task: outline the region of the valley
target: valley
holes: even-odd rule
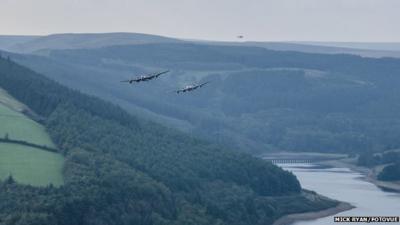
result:
[[[116,46],[86,49],[47,49],[46,54],[28,55],[9,54],[11,58],[67,86],[115,103],[134,115],[158,122],[201,138],[254,154],[272,150],[297,151],[304,150],[330,152],[357,152],[361,149],[377,151],[386,146],[399,146],[399,141],[395,134],[399,129],[399,118],[396,111],[399,107],[396,82],[398,82],[399,60],[392,58],[365,58],[353,55],[333,55],[278,51],[255,47],[209,45],[177,42],[179,43],[158,43]],[[150,84],[136,85],[121,85],[120,80],[131,78],[135,74],[160,71],[170,69],[170,73]],[[170,92],[187,84],[205,82],[211,81],[206,90],[200,90],[192,95],[178,96]]]
[[[59,0],[4,0],[0,8],[0,225],[339,225],[352,225],[356,222],[371,225],[389,224],[400,221],[400,57],[399,0],[307,0],[303,1],[281,0],[158,1],[122,0],[81,1]]]
[[[62,172],[64,182],[62,186],[33,187],[20,182],[7,179],[0,183],[0,199],[9,199],[0,203],[0,216],[7,224],[15,220],[29,224],[39,221],[42,225],[86,223],[98,218],[118,224],[130,223],[139,224],[218,224],[271,224],[279,218],[287,214],[317,211],[335,207],[339,202],[302,189],[295,176],[265,161],[229,148],[202,140],[173,129],[133,116],[118,106],[95,97],[86,95],[63,86],[37,73],[10,60],[0,59],[0,86],[8,93],[35,113],[58,148],[58,153],[63,155],[65,159]],[[33,167],[44,175],[45,165],[37,165],[33,162],[22,161],[21,157],[33,157],[27,153],[9,148],[5,153],[8,158],[4,165],[12,164],[16,174],[20,169],[13,162],[21,160],[22,171],[20,176],[23,177],[29,167]],[[46,160],[47,166],[54,158],[48,156],[36,155],[42,160]],[[118,217],[113,217],[115,210],[118,210]],[[43,204],[50,206],[44,212]]]
[[[350,209],[350,205],[303,189],[294,174],[256,157],[265,153],[285,151],[288,155],[308,149],[313,159],[340,159],[365,152],[380,152],[400,146],[396,134],[400,118],[397,114],[397,73],[400,69],[397,59],[364,58],[359,56],[278,51],[249,46],[210,45],[152,38],[148,41],[114,39],[126,45],[109,45],[112,39],[90,35],[86,36],[58,35],[46,37],[44,42],[26,43],[25,49],[34,48],[29,54],[3,52],[0,62],[0,85],[3,89],[1,98],[3,114],[9,116],[2,127],[5,139],[17,138],[40,147],[32,151],[32,147],[5,143],[3,179],[0,189],[13,190],[0,196],[5,199],[8,195],[18,196],[11,204],[21,212],[33,216],[24,218],[20,221],[42,221],[41,224],[64,223],[70,224],[87,223],[101,217],[100,221],[112,221],[116,224],[132,223],[145,224],[271,224],[291,218],[313,218]],[[165,70],[172,71],[150,83],[128,84],[119,81],[134,78],[134,74],[146,74]],[[173,92],[186,84],[209,82],[206,88],[197,90],[189,95],[177,95]],[[25,211],[27,204],[38,201],[63,207],[46,210],[44,218],[40,207]],[[34,179],[26,171],[36,171],[45,176]],[[42,189],[43,183],[46,178],[52,180],[53,186]],[[12,169],[12,176],[19,174],[15,183],[6,180]],[[0,203],[0,212],[16,216]],[[63,40],[73,41],[70,48],[64,48]],[[52,152],[39,150],[46,145]],[[51,170],[54,174],[45,174],[43,170]],[[78,206],[70,210],[71,201]],[[28,187],[23,184],[34,184],[39,187]],[[121,216],[113,217],[115,209]],[[10,115],[20,120],[10,120]],[[18,130],[18,126],[29,129]],[[28,156],[32,161],[24,161]]]

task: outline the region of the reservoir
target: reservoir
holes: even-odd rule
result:
[[[356,208],[334,215],[337,216],[400,216],[400,193],[388,192],[382,190],[373,184],[363,180],[364,175],[354,172],[347,168],[338,168],[324,167],[313,164],[277,164],[283,168],[293,172],[299,180],[303,188],[315,191],[320,194],[336,200],[347,202],[356,207]],[[400,224],[398,223],[337,223],[333,222],[333,216],[307,221],[299,221],[293,225],[315,225],[364,224]]]

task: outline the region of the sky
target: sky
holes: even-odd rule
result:
[[[133,32],[155,34],[181,38],[213,40],[237,40],[237,35],[244,35],[244,40],[261,41],[343,41],[366,42],[400,42],[400,36],[399,22],[400,18],[400,0],[0,0],[0,34],[34,35],[42,35],[56,33],[88,33],[111,32]]]

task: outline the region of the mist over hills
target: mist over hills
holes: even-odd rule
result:
[[[190,134],[220,143],[232,145],[253,153],[271,150],[314,151],[352,151],[377,150],[398,146],[399,141],[396,135],[400,130],[398,86],[400,67],[399,60],[392,58],[375,59],[343,54],[314,54],[289,51],[274,51],[259,47],[231,46],[200,43],[177,42],[111,46],[98,48],[84,49],[48,50],[44,56],[24,55],[12,55],[13,59],[59,82],[83,92],[95,95],[118,104],[130,112],[184,131]],[[159,71],[169,69],[171,73],[152,82],[139,85],[122,85],[119,81],[141,73]],[[208,81],[212,81],[208,87],[188,95],[178,96],[170,92],[189,83]]]
[[[111,225],[139,224],[148,225],[178,225],[185,224],[208,225],[258,225],[270,224],[283,215],[320,210],[337,206],[337,202],[311,192],[302,190],[298,181],[292,173],[285,171],[269,162],[194,138],[172,129],[132,116],[114,104],[86,95],[65,87],[13,62],[9,59],[0,57],[0,87],[42,117],[42,123],[65,159],[62,176],[65,183],[60,187],[53,186],[39,187],[17,183],[11,176],[5,180],[0,180],[0,224],[17,224],[64,225],[72,224]]]
[[[210,45],[245,46],[249,47],[263,47],[271,50],[286,51],[296,51],[310,53],[335,54],[351,54],[369,57],[400,57],[400,43],[363,43],[341,42],[265,42],[245,41],[233,42],[213,41],[193,40],[187,39],[171,38],[163,36],[137,33],[128,33],[120,32],[118,33],[76,33],[54,34],[43,36],[36,36],[0,35],[0,49],[13,52],[26,53],[45,54],[48,49],[68,49],[91,48],[95,48],[119,45],[150,44],[148,43],[176,43],[180,42],[205,44]]]
[[[28,42],[35,39],[39,37],[40,36],[27,36],[9,35],[0,35],[0,49],[10,51],[12,51],[12,47],[19,44]]]
[[[173,43],[180,41],[177,39],[169,38],[155,35],[151,35],[136,33],[98,33],[94,34],[88,33],[84,33],[80,34],[56,34],[45,36],[38,37],[33,39],[29,39],[24,42],[19,42],[13,45],[8,46],[8,50],[17,52],[26,53],[33,53],[39,50],[54,49],[68,49],[91,48],[96,48],[114,45],[142,44],[151,43]]]
[[[298,43],[308,45],[322,46],[326,46],[344,48],[362,49],[369,50],[379,50],[396,51],[400,51],[400,42],[324,42],[312,41],[306,42],[308,41],[305,41],[301,42],[292,42],[294,43]]]
[[[271,151],[307,151],[345,153],[377,152],[400,147],[398,135],[400,131],[400,59],[360,57],[360,50],[278,43],[227,43],[187,41],[148,35],[119,33],[115,34],[64,34],[41,37],[8,37],[1,44],[14,53],[1,52],[0,65],[0,87],[37,113],[61,153],[66,159],[63,172],[64,184],[61,188],[50,186],[44,188],[21,185],[10,178],[0,183],[0,223],[11,224],[89,224],[163,224],[167,225],[188,224],[235,224],[239,225],[270,224],[283,215],[331,208],[339,203],[302,189],[294,175],[262,160],[243,153],[259,154]],[[151,82],[129,85],[119,81],[142,74],[167,70],[171,72]],[[178,95],[173,91],[186,85],[212,81],[207,86],[194,92]],[[342,54],[354,50],[356,55]]]
[[[308,53],[333,54],[347,54],[378,58],[385,57],[391,57],[400,58],[400,51],[395,44],[391,45],[382,44],[376,43],[376,48],[368,48],[368,45],[352,45],[350,44],[342,46],[338,44],[334,43],[324,42],[255,42],[251,41],[239,42],[213,42],[211,41],[207,42],[201,41],[196,42],[201,43],[217,45],[237,46],[258,47],[267,48],[265,49],[280,51],[294,51]],[[389,47],[393,45],[393,49]]]

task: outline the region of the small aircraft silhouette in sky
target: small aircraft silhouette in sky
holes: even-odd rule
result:
[[[132,84],[133,82],[137,82],[138,84],[138,82],[147,81],[157,78],[162,75],[169,72],[169,70],[165,70],[167,71],[164,71],[156,73],[146,75],[142,75],[136,78],[120,81],[122,82],[126,82]]]
[[[210,82],[211,81],[208,81],[201,84],[197,85],[188,85],[183,88],[184,89],[180,89],[174,92],[178,93],[177,94],[193,91],[197,89],[202,87]]]

